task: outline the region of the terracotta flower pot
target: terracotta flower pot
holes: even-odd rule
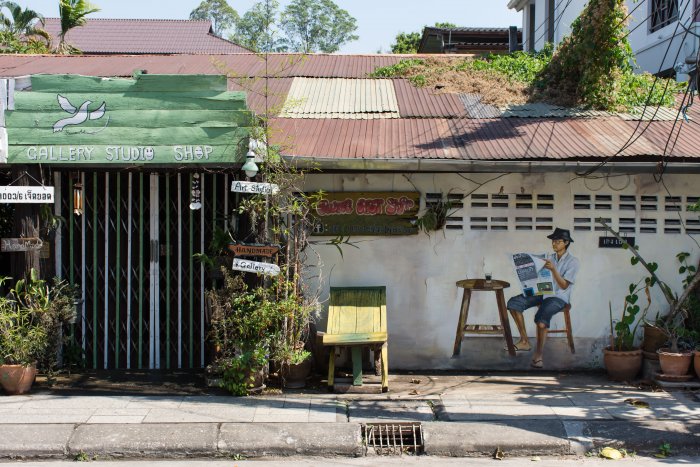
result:
[[[668,338],[667,336],[661,328],[647,324],[643,326],[644,334],[643,333],[642,349],[646,357],[651,359],[658,360],[657,350],[664,346]]]
[[[292,389],[298,389],[306,387],[306,379],[310,373],[312,364],[311,359],[309,357],[301,363],[287,366],[284,367],[283,372],[285,387]]]
[[[18,365],[4,365],[0,366],[0,383],[7,394],[12,395],[16,395],[23,394],[29,391],[31,388],[36,376],[36,365],[33,364],[28,366]]]
[[[700,379],[700,351],[696,350],[695,352],[694,350],[694,369],[697,377]]]
[[[662,348],[657,351],[661,368],[662,374],[673,376],[682,376],[688,374],[692,360],[693,353],[689,351],[676,353],[667,348]]]
[[[604,358],[604,365],[607,371],[609,379],[613,381],[629,381],[634,380],[641,368],[642,364],[642,350],[638,349],[629,351],[613,351],[608,348],[603,350]]]

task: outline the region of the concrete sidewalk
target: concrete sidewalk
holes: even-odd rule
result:
[[[239,454],[246,457],[301,455],[328,456],[362,456],[368,452],[361,427],[369,423],[420,422],[425,453],[437,455],[470,456],[489,454],[499,447],[510,455],[579,455],[607,444],[637,451],[655,451],[662,442],[671,443],[674,452],[692,454],[700,451],[700,394],[689,391],[655,391],[611,383],[601,374],[539,374],[525,375],[399,375],[390,377],[390,392],[385,394],[332,394],[319,390],[297,391],[242,398],[217,395],[150,394],[41,390],[25,396],[0,397],[0,457],[71,457],[81,453],[103,457],[203,457]]]

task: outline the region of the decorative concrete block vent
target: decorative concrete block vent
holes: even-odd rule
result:
[[[473,194],[469,196],[470,218],[470,230],[512,231],[551,231],[554,227],[554,220],[552,214],[556,197],[552,194],[514,194],[498,193],[496,194]]]

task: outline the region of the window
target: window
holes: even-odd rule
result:
[[[555,4],[555,0],[548,0],[547,7],[547,41],[554,44],[555,14],[556,9]]]
[[[650,26],[649,28],[650,32],[654,32],[678,20],[678,0],[652,0],[651,3],[650,22]]]

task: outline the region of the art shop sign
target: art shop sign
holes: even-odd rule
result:
[[[313,214],[315,218],[312,235],[336,236],[381,235],[411,235],[419,233],[414,223],[420,206],[420,194],[416,192],[343,192],[341,193],[324,193]]]
[[[239,163],[243,160],[252,115],[246,106],[245,93],[227,91],[226,76],[184,75],[145,75],[131,79],[90,77],[73,75],[35,75],[31,77],[31,91],[14,91],[14,109],[5,111],[7,134],[7,163],[24,164],[82,165],[173,165]]]
[[[21,252],[42,250],[43,242],[40,238],[32,237],[26,237],[24,238],[4,238],[0,239],[0,252]]]

